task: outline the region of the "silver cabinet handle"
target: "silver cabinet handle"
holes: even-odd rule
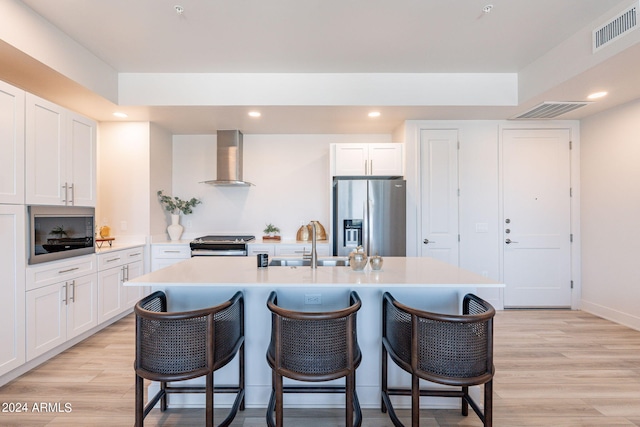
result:
[[[437,242],[434,241],[430,241],[430,240],[425,238],[423,241],[424,244],[435,243]]]
[[[368,164],[367,160],[364,161],[365,171],[365,175],[368,175],[368,167],[367,169]]]
[[[106,261],[107,263],[120,260],[120,257],[115,257],[117,258],[107,259]]]
[[[506,244],[516,243],[520,243],[518,242],[510,240],[512,239],[507,238],[505,241]]]
[[[68,282],[65,282],[64,287],[64,295],[63,302],[66,304],[64,305],[68,305]]]
[[[76,267],[72,268],[64,270],[61,270],[57,273],[60,274],[61,274],[77,270],[79,269],[79,267]]]
[[[129,254],[129,257],[135,257],[141,255],[141,253],[139,252],[135,253],[133,253]]]
[[[71,197],[69,201],[68,200],[69,204],[74,205],[75,201],[74,198],[75,200],[74,184],[72,183],[68,188],[70,191],[71,189]]]
[[[60,187],[64,190],[64,197],[62,201],[66,206],[68,203],[67,197],[68,193],[68,189],[67,182],[65,182],[63,186]]]
[[[71,294],[70,298],[69,298],[71,302],[75,302],[75,280],[72,280],[70,284],[71,290]]]

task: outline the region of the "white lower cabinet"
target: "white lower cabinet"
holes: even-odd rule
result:
[[[31,290],[26,292],[26,328],[27,342],[26,349],[28,361],[89,330],[97,325],[97,283],[95,273],[67,280]]]
[[[125,287],[122,283],[143,274],[144,270],[143,261],[145,250],[141,247],[117,251],[111,251],[107,253],[98,255],[98,324],[108,320],[132,307],[135,303],[145,295],[146,289],[142,287]]]

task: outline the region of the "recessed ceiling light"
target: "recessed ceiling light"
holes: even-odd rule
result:
[[[597,99],[605,96],[609,93],[605,91],[600,91],[602,92],[598,92],[590,94],[587,98],[590,99]]]
[[[120,118],[126,118],[129,116],[125,113],[121,112],[115,112],[114,111],[113,116]]]
[[[260,117],[261,115],[261,113],[257,111],[252,111],[247,114],[251,117]]]
[[[375,111],[368,113],[368,116],[371,117],[378,117],[382,114],[381,113],[377,111]]]

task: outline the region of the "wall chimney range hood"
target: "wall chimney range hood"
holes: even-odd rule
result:
[[[213,180],[204,181],[204,183],[220,186],[241,186],[245,187],[255,185],[243,180],[243,134],[238,130],[219,130],[217,133],[217,178]]]

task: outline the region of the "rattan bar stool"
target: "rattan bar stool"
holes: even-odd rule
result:
[[[456,397],[462,399],[462,415],[467,416],[469,404],[486,427],[492,427],[492,382],[494,373],[493,356],[493,319],[496,311],[489,303],[472,294],[468,294],[463,298],[462,315],[441,314],[418,310],[399,303],[388,292],[383,295],[382,314],[383,318],[382,349],[382,413],[387,411],[395,427],[403,427],[392,406],[390,396],[395,395],[411,396],[411,407],[412,427],[419,427],[420,396]],[[387,379],[388,359],[387,355],[401,368],[411,374],[411,388],[389,388]],[[484,410],[469,396],[469,386],[484,385]],[[451,386],[460,387],[459,389],[421,389],[419,385],[420,379]]]
[[[134,309],[136,320],[136,358],[134,364],[136,376],[136,393],[135,426],[142,427],[144,418],[159,401],[161,412],[167,409],[167,393],[206,393],[206,426],[214,426],[214,393],[235,393],[236,397],[227,417],[219,426],[229,426],[239,410],[244,410],[245,379],[244,374],[244,300],[242,292],[237,292],[230,300],[213,307],[184,312],[167,312],[167,299],[163,292],[157,291],[138,302]],[[239,359],[238,385],[214,387],[214,371],[228,364],[237,354]],[[144,405],[144,379],[160,382],[160,391]],[[186,380],[206,376],[206,386],[176,386],[167,384],[167,382]]]
[[[345,393],[345,426],[361,426],[362,415],[355,387],[355,374],[361,360],[361,354],[357,340],[356,315],[361,306],[360,298],[356,292],[350,292],[350,307],[333,311],[321,312],[303,312],[288,310],[277,305],[277,292],[271,292],[266,305],[272,313],[272,324],[271,341],[266,355],[268,363],[272,370],[272,390],[266,416],[267,424],[271,427],[283,427],[283,393]],[[305,386],[283,385],[283,377],[301,381],[320,382],[345,377],[345,386],[335,385],[322,385]]]

